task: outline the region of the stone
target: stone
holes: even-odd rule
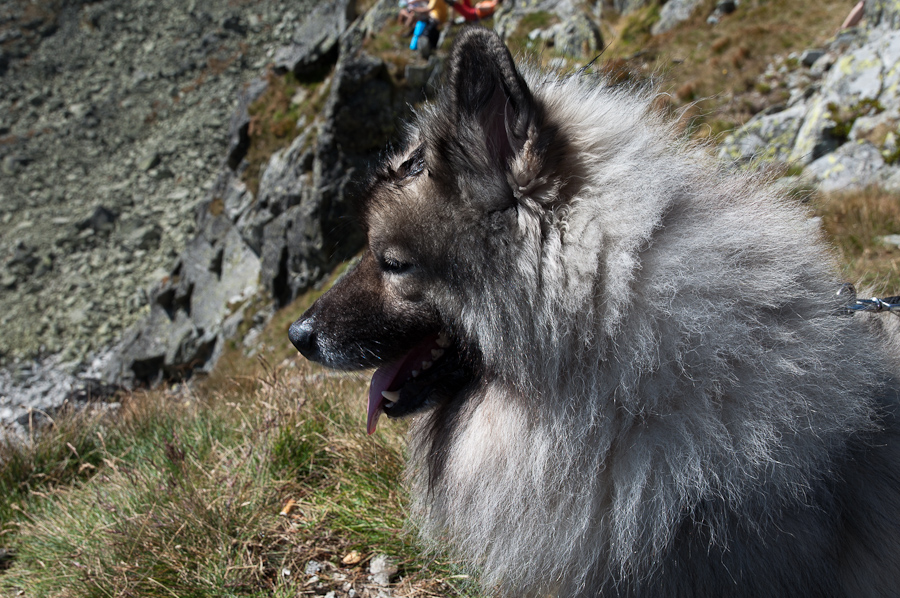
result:
[[[737,0],[718,0],[715,11],[721,14],[730,14],[737,9],[738,4]]]
[[[878,236],[878,240],[883,244],[891,246],[900,247],[900,234],[893,234],[879,237]]]
[[[880,181],[883,175],[881,170],[885,163],[880,151],[868,141],[846,143],[836,151],[818,159],[807,166],[806,173],[818,183],[820,189],[827,192],[838,191],[846,191],[860,189]]]
[[[659,20],[651,26],[651,33],[656,35],[670,31],[679,24],[691,17],[696,8],[702,3],[702,0],[670,0],[664,4],[660,10]]]
[[[836,149],[845,140],[834,136],[835,127],[849,128],[846,123],[840,122],[840,115],[835,113],[835,107],[852,112],[855,107],[869,105],[880,109],[900,107],[900,68],[896,65],[900,57],[900,31],[875,32],[864,46],[851,50],[839,58],[828,72],[819,91],[808,103],[807,117],[798,134],[791,156],[798,163],[808,163]]]
[[[76,224],[76,230],[92,229],[95,233],[107,234],[112,231],[118,218],[118,214],[106,207],[101,205],[96,207],[90,217],[81,221]]]
[[[792,147],[806,113],[805,106],[800,105],[772,114],[757,114],[747,124],[725,138],[720,146],[719,158],[745,163],[754,162],[778,162],[785,163],[789,161]]]
[[[296,137],[288,148],[275,152],[271,157],[260,179],[259,186],[259,195],[257,204],[260,208],[267,209],[276,216],[300,202],[303,193],[310,183],[313,159],[313,152],[311,151],[313,132],[312,128],[307,128]]]
[[[825,51],[822,49],[807,49],[801,54],[800,59],[801,64],[808,67],[812,67],[819,59],[825,55]]]
[[[237,104],[230,119],[228,131],[229,142],[226,161],[230,169],[236,170],[246,154],[250,144],[249,131],[250,120],[249,106],[265,93],[269,83],[264,79],[256,77],[244,86],[238,98]]]
[[[554,48],[561,53],[574,57],[588,57],[592,58],[603,49],[603,43],[599,27],[585,12],[578,12],[564,20],[555,27]]]
[[[900,4],[895,0],[867,0],[865,8],[865,18],[869,28],[877,27],[881,28],[894,29],[900,28]]]
[[[382,586],[388,586],[390,583],[390,578],[398,572],[398,567],[395,560],[384,554],[379,554],[372,558],[369,565],[369,570],[375,583]]]
[[[131,251],[140,250],[149,250],[157,248],[162,238],[162,234],[160,228],[154,224],[148,224],[137,228],[127,235],[124,242],[125,247]]]
[[[362,29],[364,36],[370,37],[382,31],[387,24],[395,21],[399,14],[399,7],[396,0],[378,0],[366,13],[362,19]]]
[[[160,164],[161,160],[161,155],[157,152],[153,152],[138,163],[138,168],[142,171],[146,172],[156,167]]]
[[[332,2],[318,4],[316,10],[310,12],[294,32],[291,45],[277,49],[273,58],[274,66],[277,73],[292,72],[301,78],[319,75],[331,67],[337,60],[339,38],[353,18],[354,3],[349,0],[336,0]]]
[[[224,341],[223,329],[236,301],[243,301],[256,294],[259,271],[259,260],[243,241],[234,227],[213,245],[201,235],[194,238],[182,254],[177,265],[163,283],[151,293],[151,310],[146,320],[123,340],[104,372],[105,379],[129,386],[139,383],[155,383],[162,379],[182,379],[196,370],[209,370]],[[232,321],[229,327],[233,330],[237,327]]]

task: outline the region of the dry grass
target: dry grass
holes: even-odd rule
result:
[[[0,576],[0,593],[48,596],[291,596],[335,593],[344,597],[351,588],[361,597],[378,595],[379,589],[367,576],[370,558],[382,552],[396,559],[399,569],[391,589],[394,596],[476,596],[471,583],[453,564],[421,556],[413,534],[406,529],[406,498],[401,485],[404,424],[385,424],[371,438],[365,434],[365,375],[330,373],[297,357],[286,338],[288,322],[312,300],[314,293],[278,314],[261,337],[262,345],[279,345],[265,353],[266,359],[241,358],[241,351],[234,347],[207,383],[139,393],[126,398],[115,416],[94,412],[63,415],[32,443],[0,446],[0,511],[3,533],[0,544],[14,550],[12,566]],[[312,560],[321,565],[315,576],[304,573]]]
[[[761,76],[777,55],[782,57],[813,47],[819,47],[833,35],[852,5],[843,0],[793,0],[789,2],[777,2],[773,0],[743,0],[735,12],[722,18],[716,26],[708,25],[705,18],[714,11],[716,0],[706,0],[690,19],[669,32],[654,37],[649,30],[657,18],[659,8],[652,4],[630,15],[604,20],[602,27],[606,46],[601,61],[626,61],[632,79],[655,79],[663,92],[671,94],[669,101],[672,112],[680,115],[698,136],[716,138],[724,132],[744,123],[755,113],[770,105],[784,101],[786,92],[778,82],[763,82]],[[794,60],[792,67],[801,69]]]
[[[858,192],[835,194],[820,197],[814,203],[815,213],[822,218],[823,228],[838,252],[845,280],[855,283],[859,290],[882,296],[895,296],[900,294],[900,248],[881,242],[879,238],[887,235],[900,234],[900,195],[873,187]]]

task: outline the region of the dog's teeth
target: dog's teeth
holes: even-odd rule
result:
[[[422,370],[428,370],[433,364],[433,362],[429,361],[423,361],[421,365]]]
[[[439,335],[436,342],[437,345],[442,348],[446,348],[450,346],[451,343],[449,335],[446,331],[442,331]]]
[[[438,359],[439,358],[444,354],[444,350],[442,349],[431,349],[431,354],[434,360]]]
[[[381,393],[384,398],[388,401],[388,406],[392,405],[399,400],[399,395],[400,395],[399,391],[386,391],[386,390]]]
[[[413,378],[418,377],[418,375],[421,373],[417,370],[413,370],[411,373],[411,374]]]

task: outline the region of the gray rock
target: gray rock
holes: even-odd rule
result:
[[[805,116],[806,110],[805,106],[800,105],[772,114],[757,114],[743,127],[725,138],[720,147],[719,154],[721,158],[745,163],[752,162],[788,162],[795,139]]]
[[[835,54],[829,51],[820,56],[810,67],[810,73],[813,75],[818,77],[829,71],[834,64],[837,58]]]
[[[379,33],[385,26],[385,25],[396,20],[399,14],[399,8],[398,3],[394,0],[378,0],[366,13],[363,17],[361,27],[365,36],[369,36]]]
[[[729,14],[733,12],[737,9],[738,4],[738,0],[718,0],[715,10],[721,14]]]
[[[555,26],[554,47],[557,51],[573,57],[594,56],[603,49],[603,43],[599,27],[585,12],[579,12],[567,18]]]
[[[694,11],[702,2],[702,0],[670,0],[664,4],[660,10],[659,20],[651,26],[651,33],[657,35],[669,31],[682,22],[690,18]]]
[[[154,224],[150,224],[136,228],[124,240],[125,247],[131,251],[142,250],[151,250],[158,247],[162,238],[162,233],[159,227]]]
[[[881,28],[896,29],[900,28],[900,4],[894,0],[867,0],[865,8],[865,19],[869,28]]]
[[[249,106],[265,93],[268,85],[267,80],[260,78],[255,78],[244,86],[238,98],[237,105],[232,114],[229,124],[229,142],[227,154],[227,164],[232,170],[236,170],[246,154],[250,144],[249,131],[250,120]]]
[[[882,243],[886,245],[900,247],[900,234],[894,234],[878,237],[878,240]]]
[[[860,189],[872,184],[880,182],[884,175],[882,171],[885,164],[880,151],[869,142],[850,142],[842,146],[836,151],[820,158],[808,165],[806,171],[818,184],[823,191],[842,191]]]
[[[225,214],[231,221],[235,222],[249,210],[254,204],[254,197],[247,187],[245,183],[235,176],[228,176],[225,185],[225,190],[223,200],[223,205]]]
[[[328,68],[337,61],[339,39],[353,17],[354,3],[349,0],[336,0],[332,2],[320,3],[317,8],[306,16],[293,35],[291,45],[278,49],[273,58],[276,73],[293,72],[299,77],[315,76]]]
[[[8,172],[1,174],[0,279],[5,287],[0,294],[0,368],[57,352],[66,353],[62,363],[78,360],[72,371],[79,377],[92,353],[108,347],[130,326],[142,319],[148,306],[145,287],[160,279],[197,229],[195,201],[215,179],[227,149],[227,126],[233,105],[243,84],[262,72],[269,49],[285,41],[272,35],[286,8],[282,0],[260,0],[252,5],[215,3],[197,9],[196,2],[128,0],[60,3],[58,30],[31,28],[20,37],[41,36],[40,42],[18,48],[16,38],[3,42],[3,55],[8,58],[5,76],[0,77],[0,163]],[[31,258],[6,268],[18,239],[37,249]],[[0,24],[0,29],[26,31],[15,19]],[[291,8],[302,15],[312,2],[298,0]],[[100,205],[116,217],[95,210]]]
[[[277,215],[300,202],[304,190],[309,187],[314,156],[312,149],[312,140],[314,133],[311,128],[307,128],[296,137],[288,148],[276,152],[271,157],[260,179],[259,188],[258,206],[269,209],[273,214]]]
[[[151,312],[143,324],[126,337],[105,372],[105,378],[122,384],[153,383],[163,378],[178,379],[188,376],[192,371],[208,369],[214,364],[213,358],[224,341],[223,326],[235,307],[256,293],[259,270],[259,260],[243,241],[234,227],[213,245],[201,236],[195,237],[183,253],[176,267],[165,280],[152,294]]]
[[[160,163],[161,159],[159,152],[153,152],[138,163],[138,168],[141,170],[146,172],[153,168],[157,167]]]
[[[880,109],[900,107],[900,67],[896,66],[900,58],[900,32],[890,31],[873,33],[866,44],[850,51],[839,58],[828,72],[819,91],[807,104],[807,116],[799,132],[790,158],[798,163],[809,163],[836,149],[845,140],[834,134],[836,127],[850,128],[835,111],[836,107],[853,113],[855,107],[869,105]]]
[[[379,554],[372,558],[369,565],[369,570],[375,583],[382,586],[388,586],[390,583],[390,578],[398,572],[398,567],[395,560],[384,554]]]
[[[76,224],[77,230],[91,229],[96,233],[107,234],[113,230],[118,216],[115,212],[104,206],[97,206],[91,216],[83,220]]]
[[[800,61],[804,66],[811,67],[822,57],[825,55],[825,51],[822,49],[807,49],[801,54]]]

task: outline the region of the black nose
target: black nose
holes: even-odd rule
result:
[[[288,334],[290,340],[295,347],[308,359],[314,360],[318,352],[314,322],[312,317],[298,319],[290,326]]]

